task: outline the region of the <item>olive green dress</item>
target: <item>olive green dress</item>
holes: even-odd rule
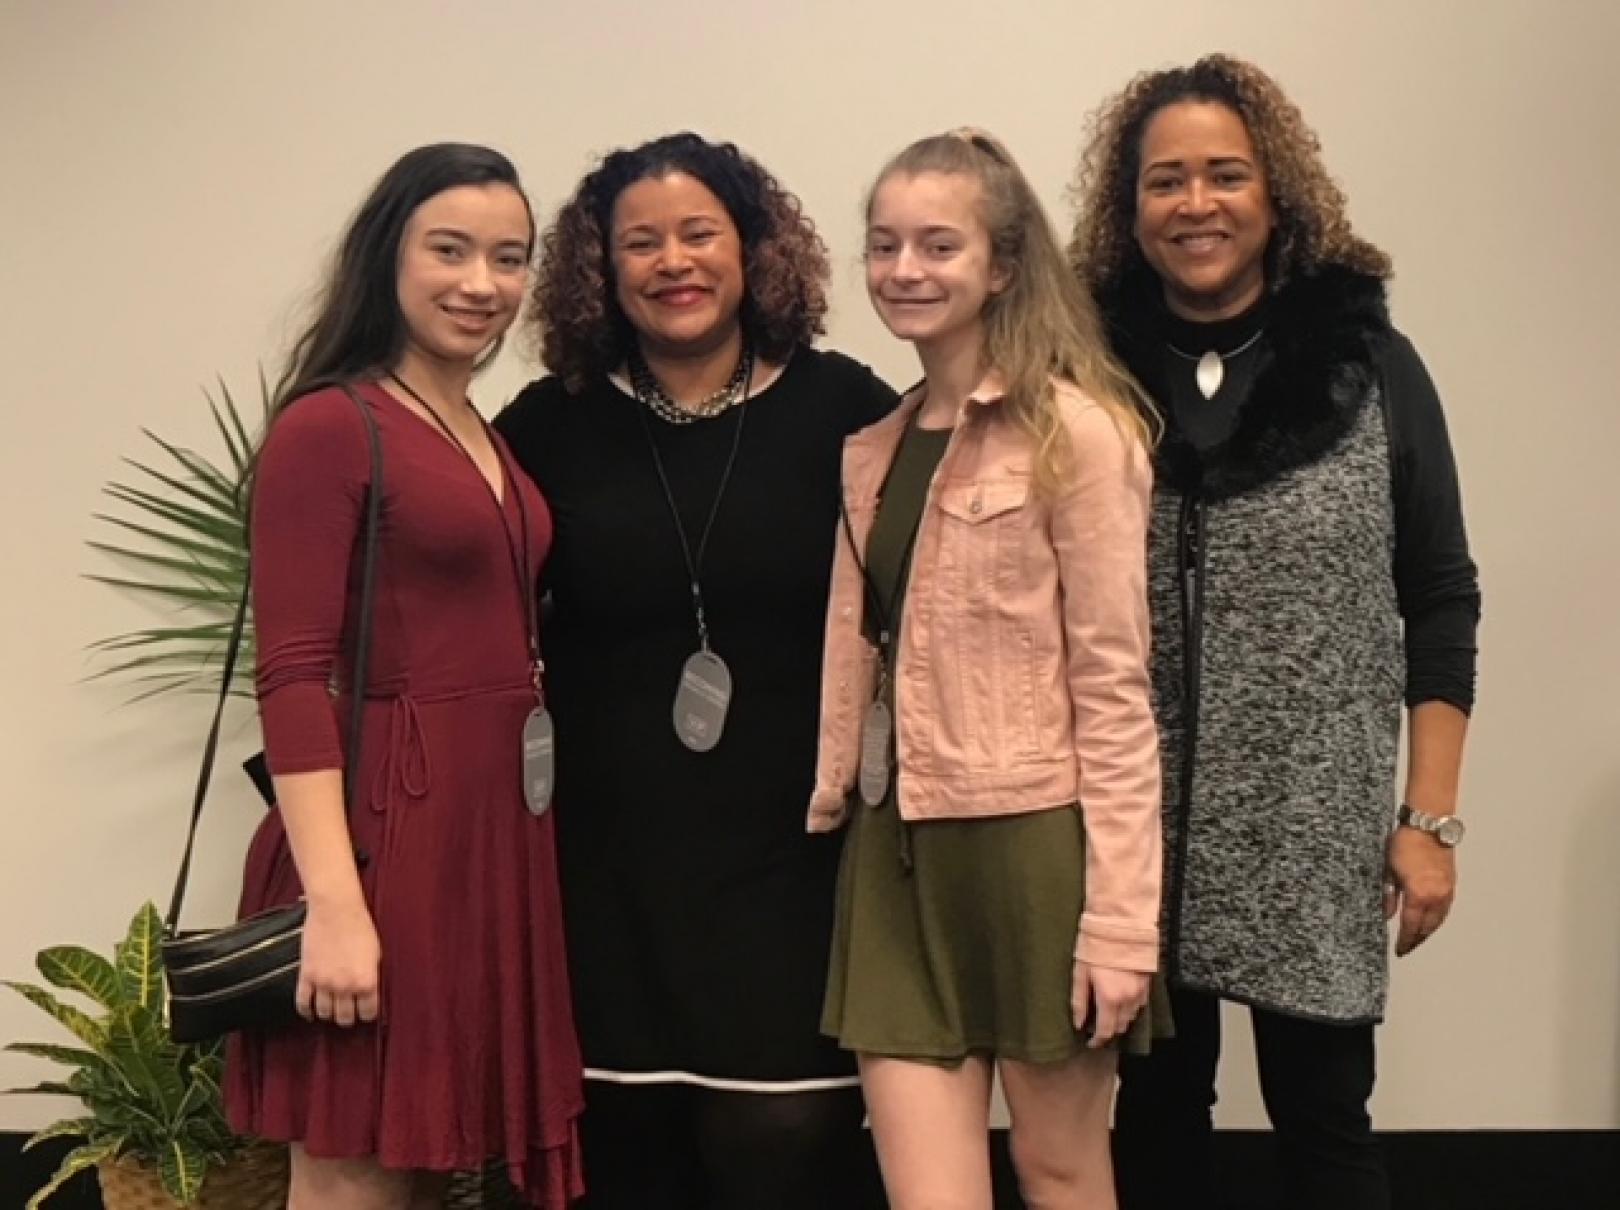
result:
[[[883,803],[871,808],[854,795],[839,879],[835,927],[821,1029],[852,1051],[949,1064],[973,1054],[1033,1063],[1059,1062],[1083,1050],[1086,1038],[1073,1025],[1070,1004],[1074,953],[1084,896],[1085,840],[1081,813],[1074,804],[1011,816],[905,822],[898,815],[893,777]],[[902,441],[886,481],[866,551],[867,572],[898,634],[910,553],[930,482],[951,434],[912,426]],[[1168,1000],[1156,978],[1149,1007],[1135,1021],[1124,1043],[1133,1054],[1147,1051],[1151,1036],[1169,1034]],[[866,630],[875,641],[877,627],[868,591]]]

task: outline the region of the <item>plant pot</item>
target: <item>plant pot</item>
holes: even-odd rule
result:
[[[195,1206],[198,1210],[282,1210],[286,1206],[288,1185],[288,1158],[286,1146],[254,1142],[222,1166],[209,1170]],[[175,1210],[179,1205],[164,1188],[156,1170],[127,1156],[115,1161],[107,1161],[97,1165],[105,1210]]]

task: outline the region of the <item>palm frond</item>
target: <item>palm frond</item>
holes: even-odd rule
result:
[[[179,463],[184,474],[180,475],[159,470],[135,459],[126,457],[122,461],[128,466],[140,472],[161,486],[190,499],[221,516],[233,518],[236,514],[234,486],[226,482],[222,488],[218,485],[224,481],[222,473],[212,467],[208,475],[200,475],[190,470],[176,452],[167,451]]]
[[[231,622],[223,620],[190,627],[168,627],[129,632],[123,635],[96,641],[90,645],[93,650],[109,653],[121,652],[167,642],[197,641],[197,650],[211,650],[220,645],[230,634]]]
[[[93,519],[151,540],[165,547],[190,552],[201,558],[210,558],[232,563],[245,565],[247,558],[245,543],[220,541],[212,538],[199,538],[180,531],[157,529],[113,514],[97,512],[91,515]]]
[[[225,455],[219,460],[143,429],[142,434],[162,459],[123,459],[133,473],[108,482],[102,490],[114,505],[92,515],[110,536],[93,538],[87,543],[97,554],[128,570],[95,570],[87,578],[187,615],[174,623],[143,627],[95,641],[89,648],[104,661],[89,679],[123,679],[141,690],[130,701],[214,685],[248,574],[248,534],[243,479],[253,457],[255,440],[234,397],[222,378],[215,389],[202,392]],[[251,689],[252,639],[250,627],[244,633],[244,652],[232,685],[235,692]],[[269,418],[269,385],[260,369],[261,416]]]
[[[123,705],[135,705],[160,697],[178,693],[200,695],[213,700],[219,692],[218,678],[200,675],[177,676],[162,680],[139,692],[124,698]],[[239,672],[233,679],[233,687],[229,695],[234,699],[253,701],[255,696],[248,674]],[[150,679],[157,682],[161,678],[136,678],[138,680]]]
[[[205,393],[211,412],[229,453],[236,479],[239,483],[252,460],[254,440],[243,422],[241,413],[224,379],[218,379],[219,401]],[[259,428],[261,432],[269,418],[271,403],[271,389],[261,365],[258,372],[259,389],[262,406]]]
[[[89,676],[92,680],[110,677],[123,677],[126,673],[147,672],[158,678],[191,677],[215,670],[223,664],[224,652],[221,647],[207,648],[199,646],[190,648],[167,648],[128,658],[98,670]],[[208,683],[214,683],[211,675]]]
[[[240,519],[233,515],[192,507],[146,490],[112,482],[104,488],[106,494],[151,516],[160,518],[194,533],[212,536],[223,540],[243,538]]]
[[[93,541],[86,543],[92,548],[139,565],[187,574],[195,583],[203,586],[240,583],[242,566],[225,563],[211,564],[190,555],[181,556],[161,554],[132,547]]]
[[[194,604],[222,606],[235,603],[235,595],[223,589],[196,585],[149,582],[120,577],[91,574],[85,578],[113,587],[122,588],[152,595],[184,605]]]
[[[169,698],[176,696],[200,696],[212,701],[218,698],[219,686],[217,678],[205,678],[191,673],[164,678],[152,678],[152,683],[145,685],[138,691],[131,691],[121,698],[121,705],[137,705],[160,697]],[[251,696],[246,690],[232,692],[231,697],[246,700]]]

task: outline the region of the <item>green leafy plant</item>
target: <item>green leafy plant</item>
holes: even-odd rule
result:
[[[214,689],[248,567],[247,502],[241,488],[251,463],[253,442],[238,405],[222,380],[216,393],[204,394],[227,455],[222,464],[142,429],[161,458],[123,460],[135,475],[108,484],[103,491],[122,508],[96,513],[94,518],[116,532],[106,540],[91,540],[88,545],[133,569],[126,574],[93,574],[90,579],[118,588],[132,590],[181,614],[176,622],[125,633],[93,643],[91,648],[108,662],[94,677],[132,677],[139,689],[134,701],[175,690]],[[235,692],[249,693],[254,662],[251,626],[247,628],[235,679]],[[260,374],[261,418],[268,418],[271,394]]]
[[[30,1199],[26,1210],[35,1210],[73,1175],[96,1164],[128,1156],[156,1170],[169,1194],[183,1205],[193,1204],[210,1169],[225,1162],[243,1146],[224,1119],[220,1083],[223,1064],[222,1044],[180,1045],[170,1039],[164,1019],[164,992],[159,944],[164,930],[157,909],[150,902],[138,911],[110,960],[83,947],[68,945],[41,950],[35,964],[50,987],[78,995],[94,1005],[89,1013],[35,983],[5,983],[64,1027],[80,1045],[35,1042],[13,1042],[5,1049],[63,1064],[69,1069],[67,1077],[8,1092],[78,1097],[86,1113],[50,1124],[27,1140],[26,1148],[56,1137],[71,1136],[84,1140],[66,1155],[50,1182]]]

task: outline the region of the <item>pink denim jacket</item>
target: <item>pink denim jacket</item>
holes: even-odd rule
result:
[[[1071,476],[1056,496],[1036,490],[1033,444],[1001,404],[1000,382],[991,374],[971,396],[932,481],[914,550],[895,673],[899,808],[906,820],[1002,816],[1080,804],[1087,838],[1086,892],[1076,956],[1093,965],[1144,972],[1157,969],[1161,868],[1160,765],[1147,668],[1149,634],[1144,561],[1152,472],[1145,450],[1125,436],[1111,415],[1069,383],[1054,383],[1074,455]],[[832,574],[825,646],[818,766],[807,822],[810,832],[832,831],[844,822],[858,766],[861,720],[876,689],[877,652],[863,635],[864,584],[842,524]],[[843,455],[843,498],[856,545],[863,551],[876,514],[881,485],[922,397],[914,392],[888,418],[848,438]]]

